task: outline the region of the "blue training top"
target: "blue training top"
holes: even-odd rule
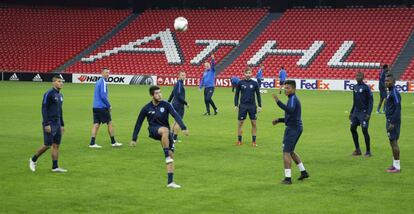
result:
[[[256,95],[259,108],[260,106],[261,108],[261,97],[258,83],[256,81],[249,79],[251,80],[242,80],[238,83],[235,94],[234,103],[235,106],[239,106],[239,95],[241,91],[240,106],[249,107],[256,107],[255,95]]]
[[[215,62],[213,58],[211,61],[211,68],[205,71],[204,72],[202,78],[201,77],[199,88],[201,89],[203,87],[207,88],[214,87],[215,85]]]
[[[350,112],[351,114],[356,113],[360,113],[362,112],[371,115],[373,107],[373,95],[371,91],[369,86],[362,82],[363,83],[359,83],[354,86],[353,95],[353,104],[352,108]]]
[[[187,103],[185,100],[185,90],[183,80],[178,80],[174,87],[168,100],[168,102],[174,101],[171,103],[174,105],[179,105],[179,106],[183,105],[187,105]]]
[[[43,120],[42,123],[45,127],[49,125],[53,122],[60,122],[61,126],[64,126],[62,107],[63,101],[63,95],[57,89],[53,88],[52,88],[45,93],[43,97],[42,106],[42,116]]]
[[[401,122],[401,97],[399,93],[395,87],[391,87],[390,89],[389,87],[389,93],[387,97],[386,104],[386,115],[387,121],[391,123],[391,124],[395,124],[399,122]]]
[[[284,122],[286,126],[295,127],[301,127],[303,126],[302,122],[301,113],[301,104],[299,100],[296,95],[297,94],[292,94],[288,96],[288,101],[286,105],[279,100],[277,103],[278,106],[285,111],[285,117],[283,118],[278,119],[278,122]]]
[[[136,141],[143,122],[146,117],[149,125],[148,127],[163,127],[170,128],[168,120],[170,113],[183,131],[187,129],[181,118],[178,114],[174,109],[171,104],[163,100],[156,105],[154,105],[152,101],[145,105],[141,110],[137,119],[133,133],[132,138],[133,141]]]
[[[261,68],[260,68],[257,73],[256,75],[256,79],[259,79],[257,80],[262,79],[263,79],[263,72]]]
[[[101,77],[96,83],[95,86],[94,95],[93,108],[104,108],[109,109],[111,106],[108,99],[108,92],[107,83],[105,79],[106,78]]]
[[[287,78],[287,74],[286,70],[282,69],[281,69],[279,73],[279,77],[280,81],[285,81]]]

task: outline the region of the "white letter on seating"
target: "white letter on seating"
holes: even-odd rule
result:
[[[322,50],[324,46],[324,41],[316,41],[311,45],[309,49],[305,50],[299,49],[276,49],[277,43],[276,41],[272,40],[270,40],[265,43],[262,47],[247,63],[250,66],[256,66],[260,64],[266,57],[268,55],[284,55],[289,56],[298,55],[302,55],[302,57],[298,60],[296,64],[301,67],[307,67],[319,54]]]
[[[195,43],[199,45],[206,45],[206,46],[198,55],[193,58],[190,62],[193,65],[199,65],[209,56],[221,46],[225,45],[234,46],[238,45],[239,41],[237,40],[196,40],[196,42]]]
[[[346,58],[351,54],[352,50],[355,46],[354,41],[344,41],[343,43],[327,64],[329,67],[338,68],[356,68],[367,69],[380,68],[380,63],[366,62],[345,62]]]
[[[112,50],[106,50],[105,52],[96,54],[97,55],[92,55],[86,58],[81,59],[82,62],[93,62],[96,60],[116,54],[121,53],[164,53],[169,64],[182,64],[183,62],[180,57],[178,48],[176,45],[175,40],[171,32],[168,28],[164,31],[160,31],[159,33],[139,39],[134,42],[129,42],[128,44],[113,48]],[[162,48],[140,48],[141,44],[142,45],[158,39],[160,39],[162,44]]]

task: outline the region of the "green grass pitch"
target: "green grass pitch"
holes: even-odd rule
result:
[[[175,162],[176,166],[175,179],[183,188],[175,190],[166,188],[166,175],[163,153],[159,143],[149,138],[145,123],[139,135],[137,148],[128,147],[139,109],[150,100],[147,86],[109,86],[109,94],[113,109],[112,113],[117,140],[126,146],[119,149],[111,148],[106,126],[102,126],[96,141],[105,148],[98,150],[88,149],[92,119],[93,85],[69,84],[64,85],[64,116],[66,128],[62,143],[59,164],[70,171],[65,174],[54,174],[50,172],[51,164],[50,151],[40,158],[35,174],[28,169],[28,160],[42,143],[41,114],[42,94],[51,87],[51,83],[0,82],[0,213],[209,213],[412,213],[414,197],[414,94],[402,94],[403,118],[400,141],[402,174],[386,174],[385,169],[391,164],[392,158],[385,131],[385,116],[373,113],[370,125],[373,157],[369,158],[351,157],[353,146],[347,112],[351,108],[352,93],[346,92],[297,91],[302,104],[304,132],[296,148],[312,178],[303,182],[296,181],[290,186],[281,185],[283,170],[281,151],[284,125],[272,126],[271,119],[284,115],[273,101],[270,93],[262,94],[263,109],[258,118],[258,148],[251,148],[250,123],[245,124],[243,138],[245,144],[240,147],[233,146],[236,140],[237,116],[233,104],[233,95],[230,88],[217,88],[213,98],[219,108],[219,116],[202,116],[205,110],[202,93],[195,88],[187,87],[187,98],[191,106],[186,111],[184,120],[190,131],[190,136],[181,138],[183,142],[176,145]],[[162,87],[163,97],[167,99],[172,87]],[[300,174],[294,165],[292,171],[294,180]],[[361,146],[365,150],[362,133],[359,128]],[[374,109],[379,98],[377,92],[374,96]],[[284,103],[287,97],[281,96]]]

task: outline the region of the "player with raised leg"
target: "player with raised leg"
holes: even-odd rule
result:
[[[129,146],[136,146],[137,142],[138,135],[141,128],[143,122],[145,118],[147,118],[148,124],[149,137],[160,141],[164,152],[165,157],[165,161],[167,165],[167,176],[168,180],[167,185],[168,188],[181,188],[181,186],[175,183],[173,179],[174,171],[174,162],[173,158],[174,150],[174,144],[172,135],[170,132],[170,126],[168,120],[170,113],[179,125],[183,131],[182,132],[186,135],[188,135],[188,131],[181,118],[171,105],[162,99],[161,89],[157,86],[151,86],[149,90],[150,95],[152,98],[152,100],[142,108],[137,119],[133,133],[131,142]]]

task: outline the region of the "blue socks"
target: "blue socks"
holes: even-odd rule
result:
[[[38,158],[35,154],[32,158],[32,161],[35,162],[36,162]]]
[[[111,144],[117,143],[116,142],[114,136],[109,137],[111,138]]]
[[[238,141],[241,142],[242,142],[242,136],[238,136]]]
[[[169,184],[173,182],[173,173],[168,173],[168,183],[166,184]]]
[[[53,166],[52,164],[52,169],[54,169],[58,168],[58,160],[52,160]]]
[[[169,150],[171,149],[167,148],[163,148],[164,154],[166,159],[169,155]]]
[[[256,142],[256,136],[252,136],[252,142]]]

